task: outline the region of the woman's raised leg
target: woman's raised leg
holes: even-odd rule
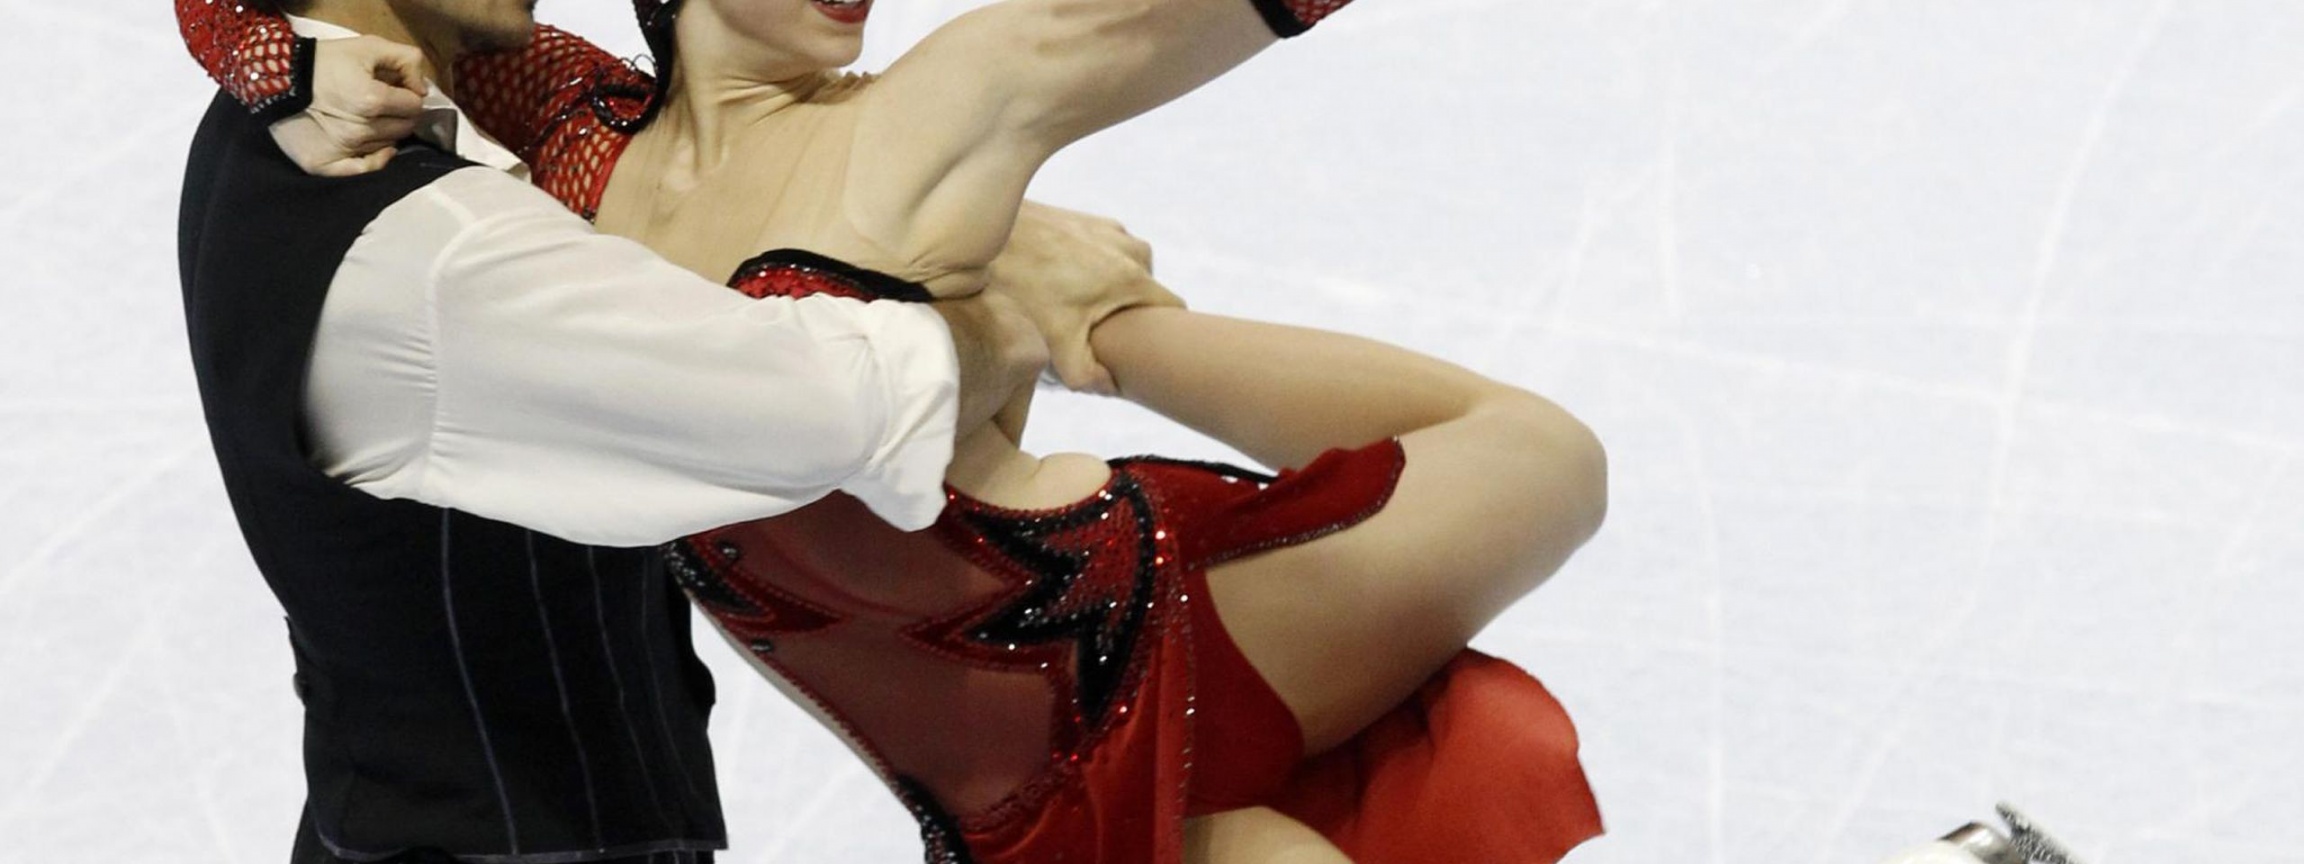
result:
[[[1407,463],[1390,503],[1374,517],[1334,535],[1228,562],[1209,573],[1212,599],[1232,638],[1300,720],[1308,754],[1339,744],[1407,697],[1489,621],[1555,571],[1598,528],[1605,511],[1606,468],[1602,448],[1587,427],[1547,400],[1429,357],[1357,337],[1170,309],[1137,309],[1108,318],[1092,335],[1093,347],[1127,397],[1275,466],[1302,466],[1323,451],[1399,437]]]

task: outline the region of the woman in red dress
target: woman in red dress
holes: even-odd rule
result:
[[[933,862],[1552,862],[1600,828],[1565,713],[1532,677],[1464,646],[1480,628],[1556,569],[1599,526],[1605,465],[1591,433],[1552,403],[1429,358],[1355,338],[1168,309],[1135,309],[1105,319],[1091,339],[1116,391],[1283,471],[1151,458],[1033,457],[1016,446],[1031,390],[1021,389],[1002,421],[960,431],[947,480],[950,504],[930,531],[901,533],[839,493],[784,516],[707,531],[670,547],[674,574],[737,649],[847,741],[915,813]],[[578,38],[546,26],[524,50],[455,61],[456,97],[476,123],[531,164],[533,180],[579,213],[753,296],[831,294],[868,302],[922,302],[974,292],[1005,238],[1032,172],[1061,145],[1175,97],[1344,5],[1340,0],[1012,0],[976,10],[939,30],[878,79],[832,72],[853,59],[869,0],[638,0],[642,24],[667,78],[653,80]],[[226,3],[178,0],[193,53],[252,108],[294,85],[296,46],[285,23]]]

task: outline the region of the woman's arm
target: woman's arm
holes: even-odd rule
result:
[[[605,107],[613,113],[637,116],[652,89],[652,79],[585,38],[550,25],[538,24],[526,46],[518,50],[466,53],[456,61],[449,89],[458,106],[490,136],[535,167],[564,124],[591,122],[594,96],[608,101]]]
[[[990,120],[986,133],[1013,135],[1048,152],[1179,97],[1237,66],[1281,38],[1300,33],[1350,0],[1008,0],[965,14],[929,36],[887,72],[880,91],[909,102],[907,115],[961,113]]]
[[[1581,434],[1581,425],[1548,401],[1443,361],[1372,340],[1329,332],[1172,309],[1123,310],[1095,328],[1090,341],[1125,397],[1233,447],[1267,466],[1300,468],[1328,449],[1358,446],[1427,429],[1500,407],[1549,418],[1565,438]]]
[[[625,125],[643,117],[654,94],[654,79],[575,33],[539,24],[526,46],[518,50],[467,54],[456,61],[451,89],[457,104],[480,128],[516,154],[530,169],[531,182],[588,220],[594,218],[607,181],[621,151],[630,139]]]
[[[361,164],[379,168],[381,160],[365,160],[409,134],[425,88],[419,51],[372,38],[318,41],[297,37],[285,17],[262,12],[246,4],[208,0],[177,0],[176,11],[185,45],[210,76],[250,110],[275,121],[296,119],[320,133],[291,138],[283,128],[275,130],[284,148],[307,170],[325,174],[330,165]],[[480,129],[534,166],[552,160],[556,141],[570,124],[590,124],[596,100],[611,113],[637,116],[653,84],[648,77],[582,37],[547,25],[538,25],[527,45],[518,50],[467,54],[456,60],[450,88],[459,106]]]
[[[175,8],[181,35],[189,52],[212,79],[253,113],[270,120],[279,120],[306,110],[312,99],[314,40],[298,38],[283,17],[264,14],[241,3],[222,3],[211,0],[176,0]]]
[[[965,14],[932,34],[889,69],[867,97],[858,135],[858,156],[874,173],[851,187],[850,216],[860,228],[923,258],[982,262],[996,250],[1007,226],[985,214],[1006,212],[1020,199],[1033,173],[1052,153],[1085,136],[1183,95],[1244,62],[1285,34],[1294,35],[1344,4],[1344,0],[1008,0]]]

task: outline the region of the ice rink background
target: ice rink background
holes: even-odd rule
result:
[[[1116,215],[1158,247],[1161,276],[1200,308],[1347,330],[1400,342],[1550,395],[1587,419],[1611,446],[1612,521],[1582,556],[1479,641],[1540,674],[1574,711],[1611,832],[1573,862],[1868,862],[2016,800],[2097,862],[2304,862],[2304,248],[2304,7],[2291,0],[1744,0],[1368,0],[1184,102],[1073,149],[1042,175],[1038,198]],[[184,147],[209,94],[160,2],[0,0],[0,80],[19,81],[19,131],[0,139],[0,236],[8,269],[0,319],[0,862],[282,861],[299,798],[297,717],[281,623],[233,527],[199,421],[178,309],[172,228]],[[737,863],[917,861],[912,824],[855,760],[716,644],[704,645],[724,694],[714,725]],[[1123,406],[1048,397],[1036,417],[1039,447],[1208,456],[1224,451]],[[969,1],[881,0],[866,65],[879,65]],[[639,48],[621,2],[561,0],[540,14],[628,52]]]

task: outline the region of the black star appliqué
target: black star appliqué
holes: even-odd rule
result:
[[[968,639],[995,650],[1071,642],[1076,650],[1077,699],[1084,726],[1098,726],[1124,682],[1126,668],[1157,593],[1160,554],[1154,526],[1154,508],[1143,488],[1123,471],[1093,500],[1044,515],[973,512],[964,517],[993,549],[1036,575],[1019,596],[966,630]]]

